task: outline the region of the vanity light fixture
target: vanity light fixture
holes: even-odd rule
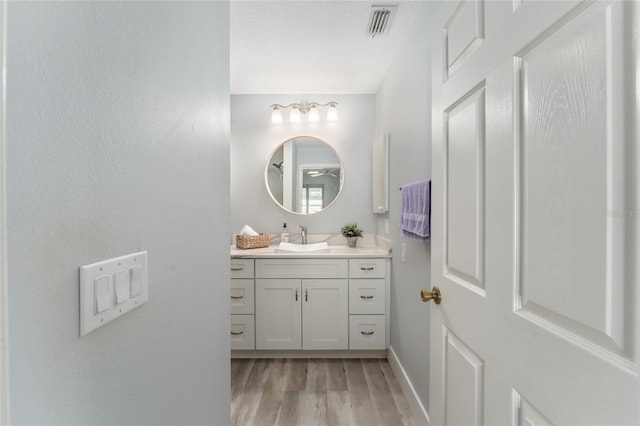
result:
[[[318,108],[314,105],[313,104],[309,112],[308,118],[309,122],[318,122],[319,120],[319,113]]]
[[[330,121],[337,121],[338,117],[337,111],[336,104],[335,102],[331,102],[330,101],[329,106],[327,113],[327,120]]]
[[[278,106],[274,105],[273,108],[272,112],[271,119],[272,124],[280,124],[282,121],[282,114]]]
[[[290,113],[289,120],[292,123],[299,123],[300,121],[300,109],[296,106],[294,105]]]
[[[294,123],[300,123],[302,115],[308,115],[308,122],[316,122],[320,121],[320,116],[319,107],[328,107],[326,115],[326,121],[337,121],[338,116],[336,107],[337,103],[332,101],[325,104],[315,102],[305,103],[294,103],[284,106],[285,105],[275,104],[271,105],[272,110],[271,119],[272,124],[279,124],[283,121],[281,109],[290,109],[289,122]]]

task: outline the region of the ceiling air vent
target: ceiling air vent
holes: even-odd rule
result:
[[[367,27],[367,35],[373,37],[387,34],[396,10],[396,6],[372,6]]]

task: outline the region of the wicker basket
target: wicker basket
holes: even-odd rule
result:
[[[239,249],[249,249],[267,247],[270,245],[270,236],[267,234],[260,234],[257,236],[252,236],[236,235],[236,247]]]

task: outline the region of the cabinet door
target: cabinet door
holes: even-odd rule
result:
[[[303,349],[327,350],[348,349],[348,285],[346,279],[302,279],[303,301]]]
[[[279,349],[301,349],[301,279],[256,279],[256,349],[260,350]]]

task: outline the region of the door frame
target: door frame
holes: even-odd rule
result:
[[[6,89],[6,59],[7,45],[6,41],[7,25],[7,2],[3,1],[0,5],[0,424],[9,424],[9,346],[8,323],[8,290],[6,249],[7,245],[6,208]]]

